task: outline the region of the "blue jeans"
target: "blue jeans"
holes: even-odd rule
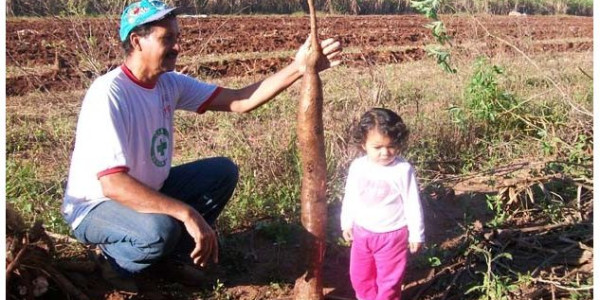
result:
[[[113,267],[120,273],[125,276],[140,272],[154,263],[168,256],[184,262],[192,262],[189,256],[194,247],[194,242],[183,226],[181,222],[167,215],[161,214],[141,213],[110,199],[100,204],[88,213],[74,232],[74,236],[80,241],[87,244],[96,244],[103,252]],[[232,195],[238,180],[238,168],[230,159],[221,157],[200,160],[179,166],[173,167],[160,192],[186,203],[195,208],[209,224],[213,225],[215,221]]]

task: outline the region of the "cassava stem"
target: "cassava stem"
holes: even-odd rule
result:
[[[310,300],[323,298],[322,268],[325,251],[325,232],[327,220],[326,189],[327,172],[326,166],[322,112],[323,104],[322,86],[317,67],[318,62],[323,56],[317,33],[316,15],[313,0],[308,0],[310,15],[311,36],[305,72],[302,79],[301,94],[298,111],[297,133],[302,169],[301,198],[301,220],[305,230],[302,243],[305,254],[306,271],[295,282],[295,299]]]

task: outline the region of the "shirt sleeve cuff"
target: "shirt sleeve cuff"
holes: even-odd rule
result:
[[[197,109],[197,113],[201,114],[205,113],[208,107],[220,93],[223,89],[223,88],[218,86],[213,92],[209,98],[201,104],[199,108]]]
[[[111,174],[118,173],[128,173],[129,169],[128,167],[124,166],[118,166],[108,169],[107,169],[98,173],[97,174],[97,178],[99,179],[104,176]]]

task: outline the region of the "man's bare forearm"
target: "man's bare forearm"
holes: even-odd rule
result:
[[[137,211],[143,213],[156,213],[165,214],[182,221],[189,217],[189,213],[192,208],[183,202],[163,194],[143,184],[126,173],[116,173],[103,176],[100,179],[103,190],[105,196]]]
[[[293,63],[274,74],[261,81],[249,85],[240,89],[234,89],[224,88],[217,98],[209,105],[209,110],[228,111],[243,113],[251,111],[266,103],[278,95],[301,77],[297,64],[294,61]]]

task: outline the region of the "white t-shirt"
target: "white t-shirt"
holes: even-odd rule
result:
[[[83,101],[77,125],[75,145],[72,156],[68,181],[61,210],[67,222],[75,229],[90,210],[101,202],[108,200],[103,194],[99,178],[105,175],[117,172],[126,172],[142,183],[156,190],[161,188],[170,171],[173,148],[173,128],[174,110],[179,109],[203,113],[206,107],[219,92],[220,88],[215,85],[203,83],[193,78],[174,72],[163,73],[154,86],[145,85],[136,80],[126,67],[123,65],[94,80]]]
[[[353,161],[350,167],[346,183],[341,215],[341,224],[342,230],[350,229],[354,224],[373,232],[382,233],[393,231],[407,226],[409,233],[409,242],[424,242],[424,232],[423,215],[417,182],[413,167],[407,162],[402,159],[398,158],[390,165],[384,166],[371,162],[366,155]]]

